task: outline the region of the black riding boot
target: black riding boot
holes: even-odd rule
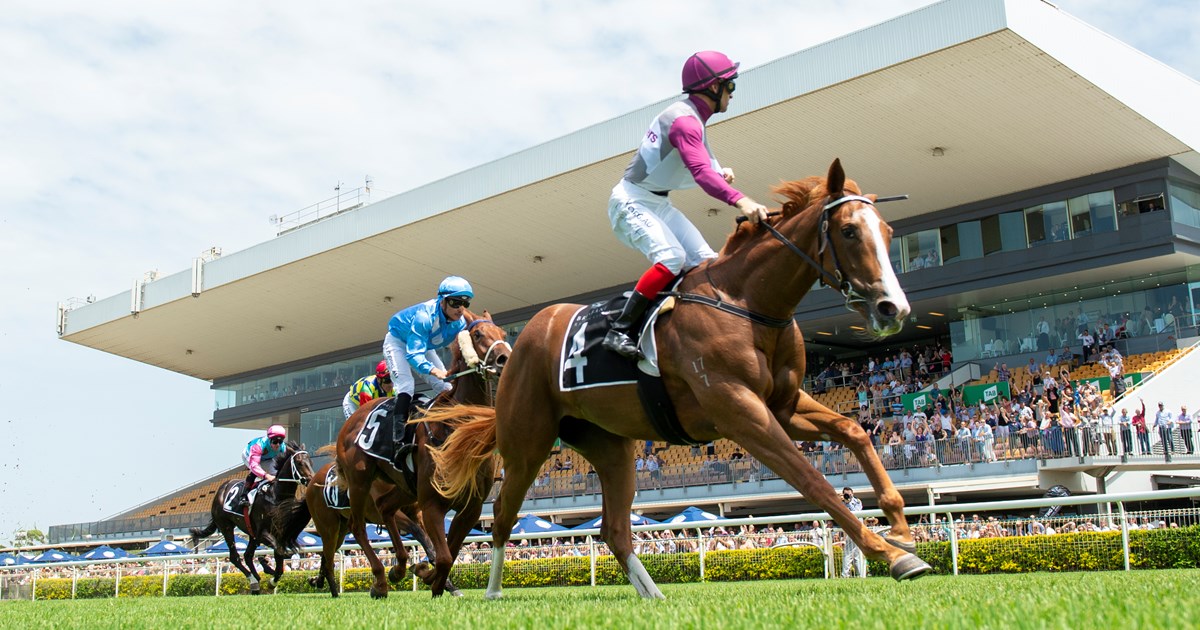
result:
[[[408,454],[409,448],[403,448],[408,416],[412,398],[411,394],[399,393],[395,395],[396,399],[393,414],[392,436],[394,453],[393,464],[398,470],[403,470],[402,465]]]
[[[633,328],[649,306],[651,300],[634,290],[617,319],[612,322],[611,327],[602,343],[603,347],[630,359],[636,359],[638,355],[637,338]]]
[[[253,473],[250,473],[243,484],[238,496],[234,502],[233,507],[235,511],[240,512],[244,510],[248,505],[248,494],[257,478]]]

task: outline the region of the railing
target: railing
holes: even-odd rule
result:
[[[371,191],[369,187],[359,187],[337,195],[292,213],[271,218],[276,227],[278,236],[302,226],[331,216],[369,204]]]
[[[961,547],[973,539],[990,538],[1012,541],[1026,541],[1049,549],[1059,544],[1053,534],[1088,532],[1120,532],[1120,537],[1110,536],[1065,541],[1077,553],[1119,555],[1123,570],[1137,568],[1131,557],[1130,531],[1182,528],[1200,524],[1200,508],[1129,511],[1126,504],[1156,501],[1200,498],[1200,487],[1179,490],[908,507],[905,515],[917,519],[912,528],[917,543],[948,542],[951,573],[976,572],[978,567],[960,562]],[[676,558],[686,553],[699,553],[699,579],[705,579],[705,566],[730,560],[717,552],[728,549],[763,550],[778,546],[805,545],[821,548],[825,563],[824,576],[848,575],[845,553],[835,552],[846,537],[824,512],[635,526],[635,553],[664,554]],[[160,571],[164,596],[171,576],[181,573],[208,573],[217,575],[214,594],[220,594],[221,576],[232,570],[223,554],[209,553],[153,558],[99,560],[0,567],[0,598],[36,598],[38,579],[71,578],[73,596],[79,579],[114,577],[114,595],[119,595],[121,576]],[[513,534],[515,545],[506,549],[506,560],[570,556],[590,565],[591,584],[596,585],[596,559],[609,553],[605,544],[597,539],[598,529],[562,532]],[[470,537],[457,562],[466,565],[490,562],[489,535]],[[366,564],[353,551],[359,547],[347,544],[338,558],[340,582],[347,569]],[[870,525],[884,514],[879,510],[865,510],[855,514]],[[1093,513],[1066,514],[1069,506],[1095,506]],[[1032,510],[1053,510],[1055,514],[1044,517],[1041,512],[1025,517],[1010,516]],[[513,570],[538,571],[536,565],[524,565]],[[312,562],[311,558],[293,558],[293,570],[296,563]],[[413,562],[422,560],[419,550],[414,550]],[[529,543],[549,539],[548,545]],[[305,554],[315,554],[316,548],[307,548]],[[405,541],[405,547],[415,547],[415,542]]]

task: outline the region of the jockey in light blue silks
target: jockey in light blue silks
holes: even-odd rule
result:
[[[383,345],[383,355],[392,378],[396,401],[392,440],[396,443],[394,463],[398,468],[408,453],[400,454],[409,409],[415,389],[414,372],[433,388],[435,394],[452,389],[452,385],[445,380],[449,374],[435,351],[449,345],[466,326],[464,315],[474,295],[471,285],[462,277],[452,276],[444,279],[439,285],[437,297],[399,311],[390,319]]]

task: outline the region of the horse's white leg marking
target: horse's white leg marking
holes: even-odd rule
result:
[[[504,561],[504,549],[492,549],[492,560],[489,578],[488,587],[485,594],[485,599],[498,599],[502,597],[502,576]]]
[[[648,574],[641,562],[634,554],[630,554],[625,561],[628,568],[627,576],[630,582],[635,588],[639,595],[644,598],[665,599],[665,597]]]

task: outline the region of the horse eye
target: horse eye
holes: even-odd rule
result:
[[[843,236],[848,239],[852,239],[856,238],[857,234],[857,230],[852,226],[844,226],[841,231]]]

